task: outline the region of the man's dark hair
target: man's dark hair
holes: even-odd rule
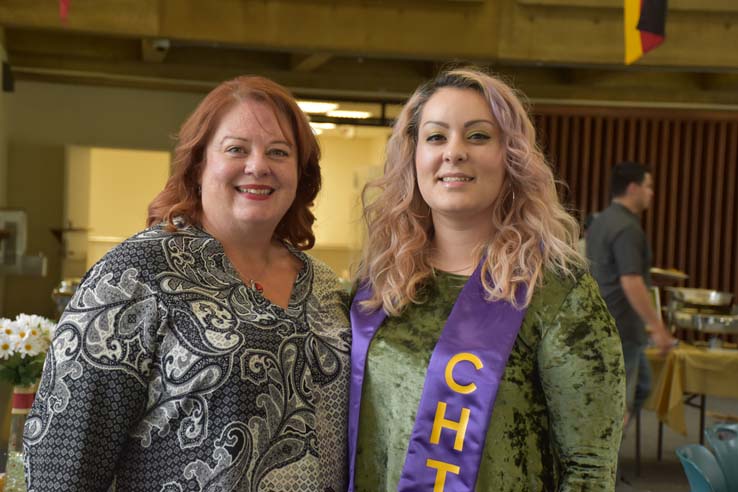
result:
[[[646,174],[652,173],[651,166],[647,164],[643,164],[629,161],[625,161],[617,164],[613,167],[611,177],[611,196],[614,198],[620,197],[624,195],[630,183],[642,184]]]

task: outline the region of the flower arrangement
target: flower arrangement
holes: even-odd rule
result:
[[[41,376],[46,352],[49,346],[56,324],[45,317],[34,315],[20,314],[13,320],[0,318],[0,379],[7,381],[14,386],[28,386],[37,382]]]

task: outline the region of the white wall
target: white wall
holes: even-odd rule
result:
[[[147,151],[71,146],[66,149],[64,217],[68,230],[64,236],[63,278],[80,277],[110,249],[127,237],[145,228],[146,211],[149,203],[163,187],[169,173],[170,153],[161,151]]]
[[[64,234],[63,241],[62,278],[68,278],[81,277],[87,269],[87,234],[89,227],[91,150],[89,147],[73,146],[67,146],[66,151],[65,167],[64,214],[64,225],[67,230]]]
[[[88,224],[86,264],[88,268],[101,258],[107,251],[124,239],[145,228],[148,204],[163,188],[169,174],[170,153],[160,151],[144,151],[117,149],[91,148],[90,152],[89,199],[89,220]]]
[[[356,217],[358,202],[356,191],[355,170],[375,163],[377,159],[373,154],[372,139],[364,138],[345,139],[340,136],[319,136],[322,153],[321,167],[323,180],[322,190],[316,201],[315,212],[317,218],[315,230],[317,245],[324,247],[352,247],[353,243],[348,234],[347,226],[351,224]]]
[[[331,136],[320,135],[319,139],[322,153],[321,167],[323,179],[323,185],[315,206],[316,223],[315,228],[316,244],[311,253],[328,263],[341,277],[348,278],[351,264],[357,259],[361,248],[360,219],[361,214],[360,193],[371,168],[377,168],[382,158],[379,143],[384,143],[384,136],[380,131],[376,134],[347,139],[339,135]]]
[[[61,273],[61,255],[62,245],[53,232],[63,227],[63,192],[65,152],[63,148],[58,146],[16,142],[8,142],[7,204],[10,208],[24,210],[27,216],[27,240],[26,255],[43,254],[47,259],[47,273],[45,277],[28,275],[9,274],[5,276],[4,315],[10,317],[22,313],[36,314],[53,318],[56,317],[56,310],[50,296],[53,289],[58,284]]]

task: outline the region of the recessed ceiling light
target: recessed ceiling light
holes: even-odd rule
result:
[[[335,110],[340,106],[336,103],[325,102],[315,101],[298,101],[298,105],[303,112],[310,113],[324,113]]]
[[[336,124],[334,123],[311,122],[310,122],[310,126],[314,129],[327,130],[331,130],[336,128]]]
[[[332,117],[341,118],[362,119],[366,119],[370,117],[372,113],[365,111],[339,110],[330,110],[327,112],[327,116]]]

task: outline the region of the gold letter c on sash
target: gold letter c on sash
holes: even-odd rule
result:
[[[482,361],[476,356],[474,354],[461,352],[455,355],[450,359],[446,366],[445,373],[445,380],[448,386],[454,391],[461,394],[468,394],[474,392],[477,388],[474,383],[463,385],[458,384],[453,378],[453,369],[458,363],[463,361],[470,362],[473,364],[476,370],[480,370],[483,366]]]

